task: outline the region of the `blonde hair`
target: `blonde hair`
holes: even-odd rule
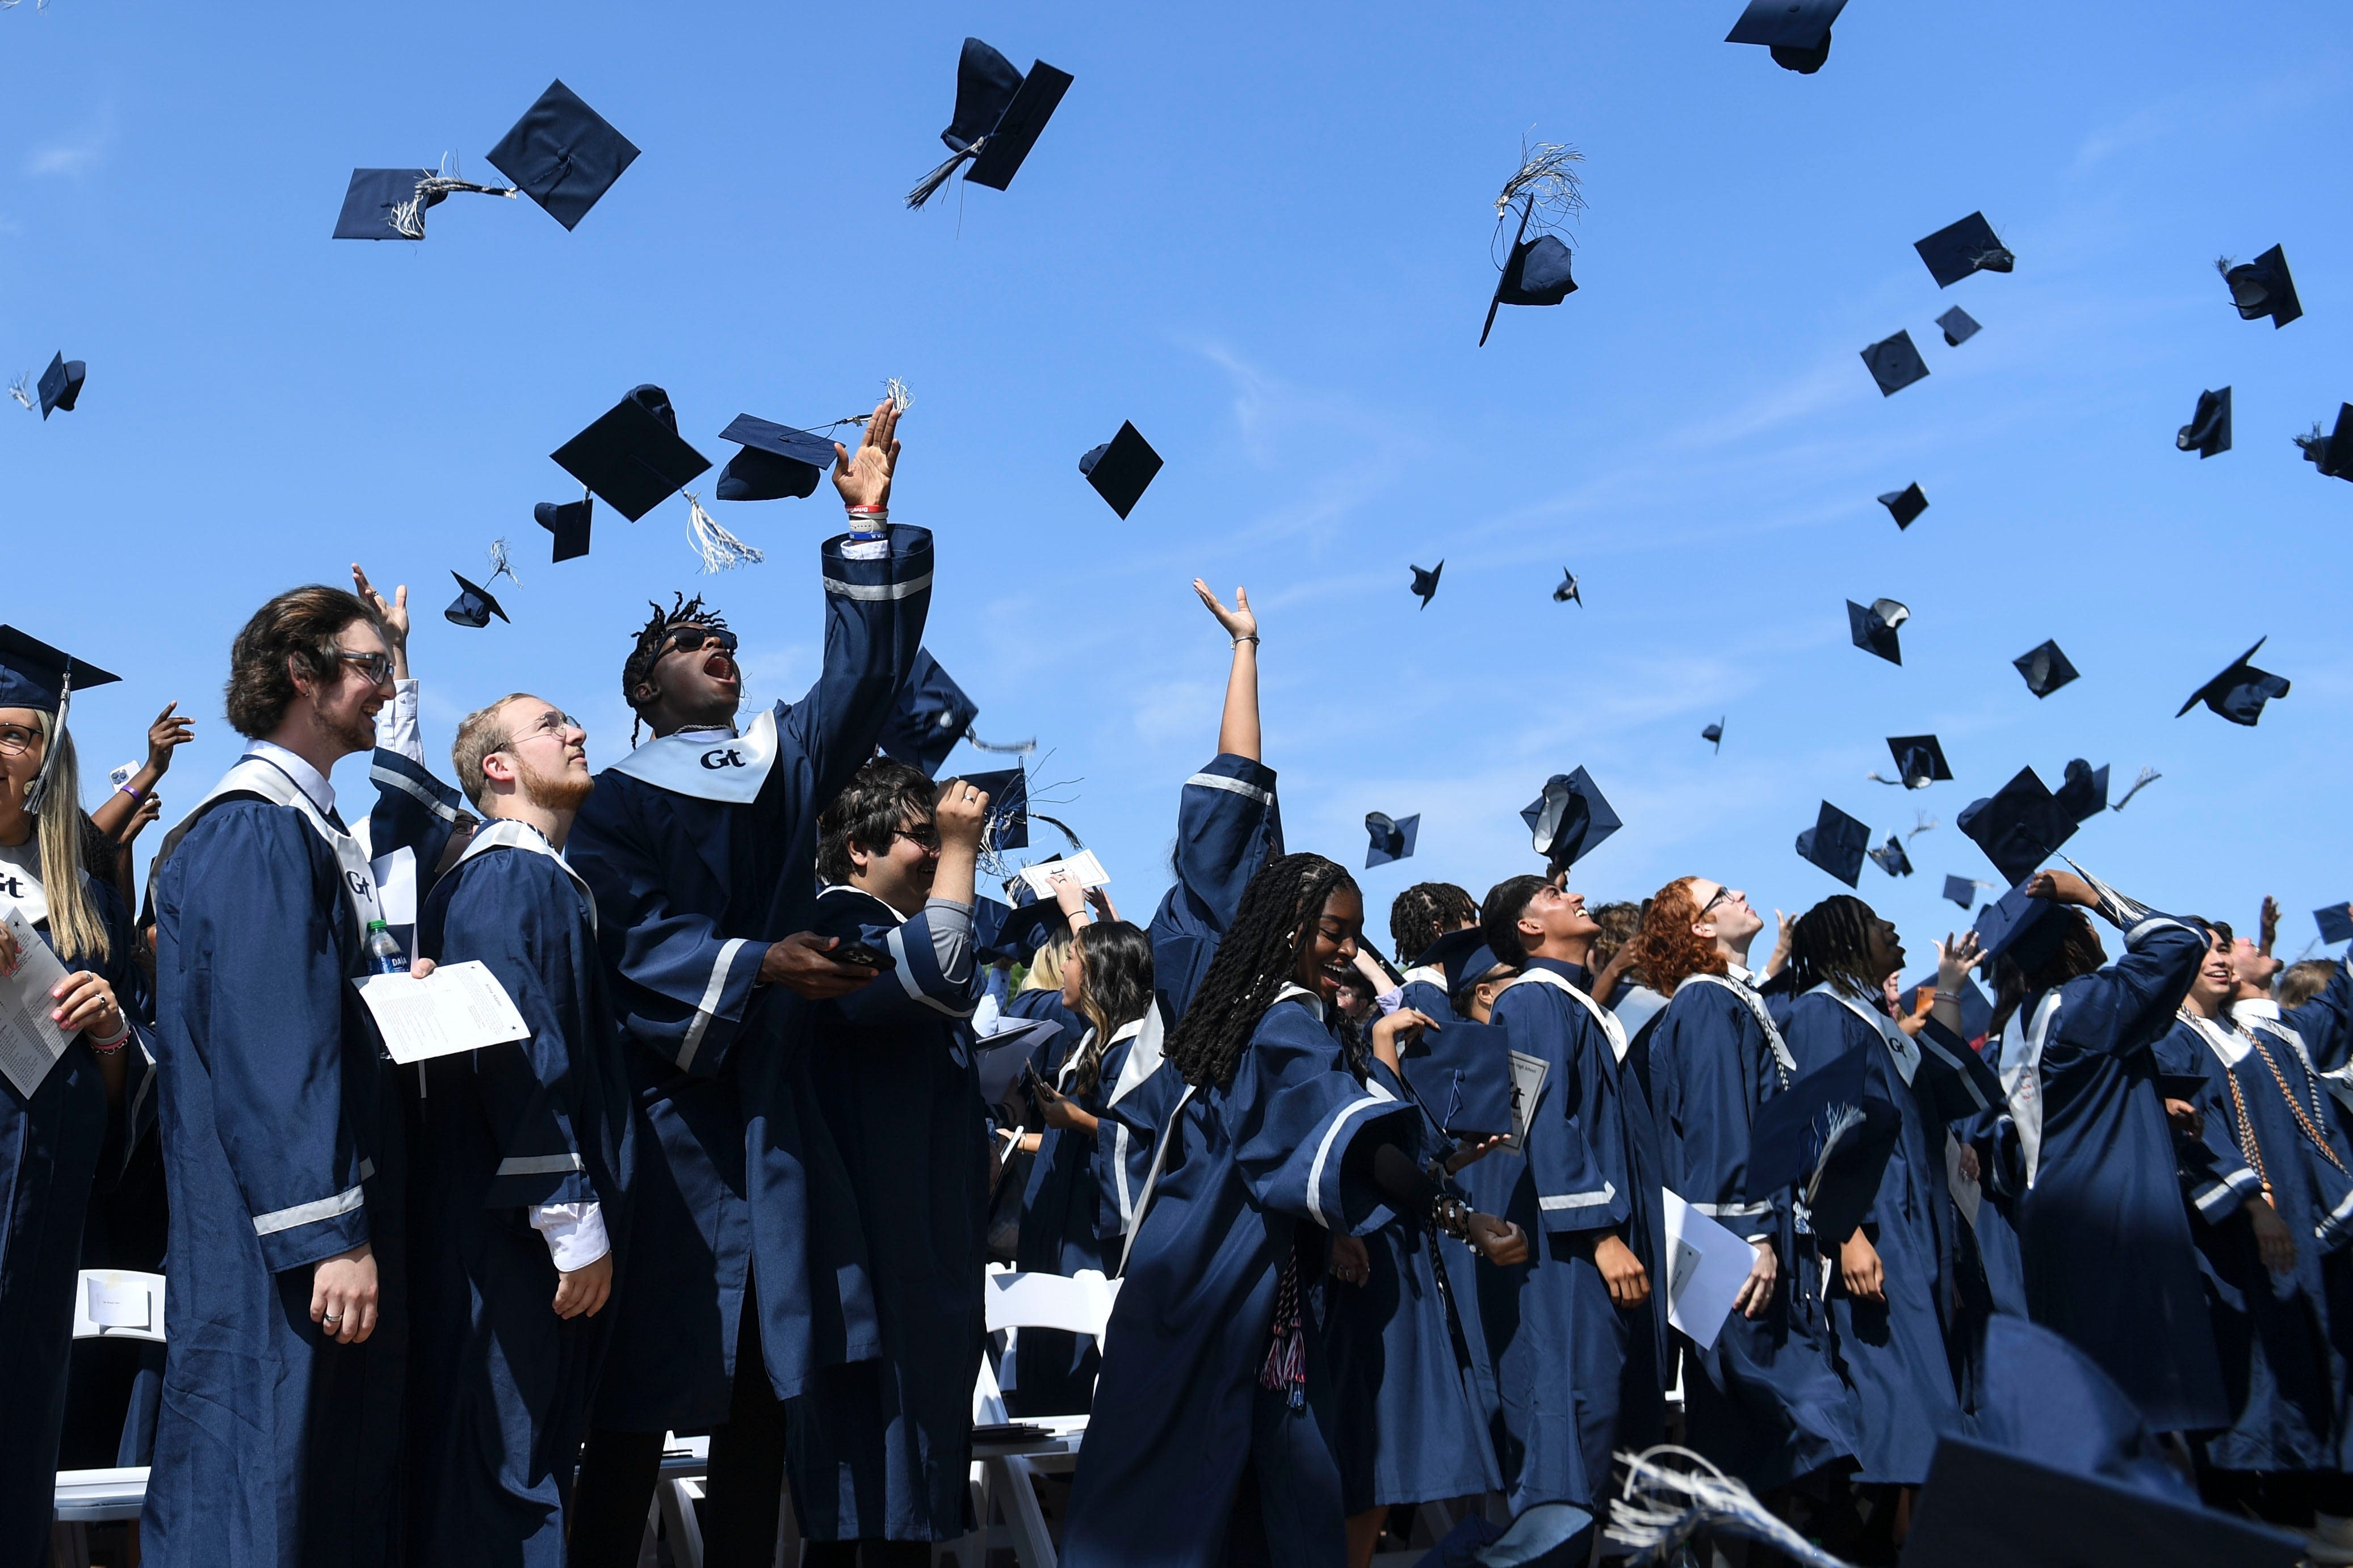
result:
[[[474,806],[484,810],[482,794],[486,783],[481,765],[485,757],[506,747],[513,738],[511,733],[495,731],[492,726],[499,710],[511,702],[531,697],[531,692],[513,692],[468,714],[459,726],[453,742],[452,760],[460,787]]]
[[[62,956],[103,961],[111,954],[111,942],[104,923],[83,884],[81,851],[82,820],[76,755],[69,730],[60,729],[53,713],[37,712],[37,727],[42,735],[48,782],[36,822],[43,884],[48,906],[48,925],[52,944]]]
[[[1060,991],[1065,963],[1075,935],[1066,927],[1061,933],[1037,950],[1025,974],[1022,991],[1047,990]]]

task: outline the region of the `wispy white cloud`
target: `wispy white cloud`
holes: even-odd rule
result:
[[[102,107],[91,122],[72,133],[36,144],[26,156],[23,171],[32,177],[62,177],[79,179],[90,174],[102,163],[115,137],[115,117],[111,107]]]

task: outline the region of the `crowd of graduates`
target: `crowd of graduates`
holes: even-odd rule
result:
[[[805,1564],[917,1564],[971,1529],[975,1388],[987,1357],[1015,1415],[1088,1413],[1076,1473],[1046,1498],[1070,1564],[1364,1563],[1427,1502],[1476,1530],[1541,1519],[1569,1563],[1605,1528],[1620,1457],[1677,1439],[1823,1552],[1892,1563],[1943,1455],[1976,1444],[2129,1491],[2147,1508],[2249,1513],[2296,1530],[2316,1559],[2353,1563],[2353,983],[2342,963],[2283,965],[2221,921],[2157,912],[2077,872],[2040,869],[1936,950],[1934,979],[1908,989],[1895,928],[1850,895],[1770,926],[1741,889],[1694,874],[1633,901],[1588,908],[1570,810],[1539,813],[1540,867],[1472,891],[1425,881],[1394,900],[1381,952],[1358,883],[1337,859],[1287,847],[1259,720],[1256,613],[1193,584],[1231,648],[1214,755],[1179,785],[1172,886],[1143,927],[1054,863],[989,895],[1021,773],[939,778],[973,716],[922,644],[934,584],[930,534],[888,520],[899,411],[886,400],[834,469],[850,528],[821,547],[825,666],[807,695],[747,716],[726,619],[682,597],[627,637],[620,683],[649,736],[596,775],[562,695],[509,694],[467,715],[442,769],[426,760],[401,592],[301,586],[262,605],[230,649],[225,708],[245,755],[167,835],[138,889],[131,853],[189,721],[167,709],[142,767],[86,813],[66,719],[74,696],[114,679],[25,632],[0,628],[0,897],[65,963],[48,1002],[63,1049],[0,1092],[0,1563],[43,1561],[60,1463],[147,1466],[141,1550],[154,1564],[636,1563],[668,1436],[708,1433],[704,1562],[771,1563],[787,1496]],[[396,1066],[356,980],[484,964],[527,1026],[522,1039]],[[1120,1282],[1105,1335],[987,1332],[989,1264]],[[151,1268],[169,1285],[163,1346],[72,1343],[79,1268]],[[1672,1321],[1686,1210],[1737,1238],[1747,1273],[1723,1323]]]

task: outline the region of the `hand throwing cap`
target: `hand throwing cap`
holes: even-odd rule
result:
[[[574,228],[637,157],[639,151],[559,79],[548,88],[488,154],[489,161],[568,230]]]
[[[989,800],[983,833],[983,847],[993,853],[1029,847],[1027,776],[1020,767],[987,772],[963,773],[962,779],[981,791]]]

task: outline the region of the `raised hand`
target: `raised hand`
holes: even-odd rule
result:
[[[2265,958],[2271,955],[2275,941],[2281,915],[2280,907],[2275,898],[2266,894],[2262,902],[2259,917],[2259,932],[2258,950]]]
[[[886,395],[876,406],[866,424],[862,438],[854,458],[842,443],[835,442],[837,463],[832,478],[845,507],[887,507],[901,445],[894,433],[901,415],[893,399]]]
[[[2084,908],[2097,909],[2100,903],[2098,896],[2084,879],[2072,872],[2044,868],[2036,872],[2029,882],[2027,892],[2029,897],[2053,902],[2074,904]]]
[[[966,781],[954,779],[943,786],[934,810],[934,826],[944,849],[955,848],[976,852],[987,822],[989,795]]]
[[[387,642],[396,657],[404,655],[410,626],[406,585],[396,585],[392,600],[388,601],[373,585],[360,564],[354,562],[351,567],[356,594],[369,607],[371,614],[382,628]]]
[[[1193,583],[1195,592],[1231,638],[1257,637],[1258,624],[1248,601],[1246,588],[1238,585],[1236,592],[1236,607],[1229,611],[1203,579],[1196,578]]]
[[[174,749],[193,740],[193,719],[175,714],[176,703],[174,700],[160,713],[148,731],[149,750],[146,767],[156,778],[168,771]]]
[[[1934,944],[1937,963],[1936,989],[1953,992],[1974,967],[1983,962],[1978,933],[1973,929],[1961,932],[1957,937],[1949,932],[1943,942]]]

